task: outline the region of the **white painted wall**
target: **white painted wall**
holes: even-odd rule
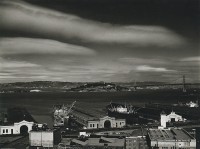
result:
[[[171,122],[171,119],[174,118],[176,122],[179,121],[185,121],[184,117],[183,119],[182,116],[179,115],[174,112],[172,112],[168,115],[164,114],[161,114],[161,118],[160,123],[161,121],[161,126],[164,128],[166,128],[166,124],[167,122]]]
[[[15,132],[14,128],[15,130],[14,126],[0,126],[0,135],[4,135],[11,134],[11,129],[13,129],[13,135],[14,133],[15,135],[14,131]]]
[[[166,128],[167,117],[166,114],[161,114],[161,126],[165,128]]]
[[[151,142],[151,147],[154,147],[155,145],[162,149],[162,147],[165,147],[172,148],[170,147],[174,148],[172,147],[181,148],[190,148],[188,147],[192,148],[196,148],[196,142],[192,140],[189,140],[185,141],[187,140],[183,141],[185,140],[180,141],[182,140],[177,141],[173,140],[169,141],[171,140],[166,141],[162,140],[154,141],[156,140],[152,141]]]
[[[53,131],[31,131],[29,134],[29,142],[30,146],[38,146],[49,147],[53,147],[54,138],[53,137]]]
[[[12,134],[11,130],[13,130],[13,134],[20,134],[20,130],[21,126],[23,126],[24,125],[28,127],[28,131],[29,133],[32,129],[32,125],[33,127],[34,122],[30,122],[23,120],[23,121],[16,123],[13,124],[15,125],[4,126],[0,126],[0,135],[5,135]]]
[[[125,119],[120,119],[120,120],[113,118],[115,117],[111,117],[105,116],[107,117],[100,118],[99,120],[95,121],[88,121],[87,128],[89,129],[104,128],[105,121],[108,121],[106,120],[110,121],[111,125],[111,128],[117,128],[115,127],[120,128],[121,128],[125,126],[126,124],[126,123]],[[98,124],[98,128],[97,126]]]

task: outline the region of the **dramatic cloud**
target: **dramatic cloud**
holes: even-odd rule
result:
[[[133,65],[134,64],[149,64],[158,65],[162,65],[160,64],[164,65],[169,63],[169,61],[162,59],[157,59],[153,58],[155,59],[143,58],[129,57],[127,58],[120,58],[119,61],[129,64]]]
[[[117,24],[109,20],[104,22],[97,18],[103,13],[102,17],[108,14],[97,10],[99,14],[92,17],[80,17],[74,14],[69,14],[66,5],[59,6],[66,1],[57,2],[51,1],[46,8],[40,6],[40,1],[30,1],[0,0],[0,82],[30,81],[42,80],[63,81],[131,81],[135,80],[140,81],[170,81],[184,74],[194,82],[200,81],[200,63],[199,51],[194,32],[195,28],[191,28],[185,23],[183,28],[176,29],[181,23],[177,20],[180,24],[175,24],[171,18],[162,18],[158,17],[152,22],[151,18],[143,18],[140,22],[146,21],[151,23],[137,23],[141,13],[147,13],[146,10],[135,10],[136,14],[132,16],[132,13],[127,13],[128,16],[121,20],[119,18],[123,18],[123,15],[118,18],[117,15],[115,20],[119,19],[121,23]],[[78,7],[74,6],[74,10],[80,13],[84,10],[78,9],[84,6]],[[130,20],[131,23],[123,23],[125,19]],[[31,4],[29,2],[36,2],[39,6]],[[107,19],[111,18],[116,16],[110,16]],[[188,29],[186,34],[184,29]],[[96,0],[95,4],[99,6]],[[109,8],[110,12],[114,10]],[[157,15],[162,17],[162,14]],[[54,7],[55,2],[57,5]]]
[[[135,46],[146,46],[150,45],[161,46],[178,46],[186,42],[182,37],[175,33],[164,27],[158,26],[139,26],[135,25],[127,26],[119,26],[92,21],[77,17],[46,9],[44,9],[21,2],[9,1],[1,1],[0,14],[1,22],[0,27],[5,30],[12,31],[18,31],[31,34],[54,39],[58,39],[66,41],[77,40],[84,43],[113,44],[111,43],[120,44],[129,44]]]
[[[200,56],[195,56],[197,57],[189,57],[181,59],[180,61],[191,62],[199,61],[200,63]]]
[[[144,71],[149,72],[147,71],[154,72],[163,72],[172,71],[174,70],[169,70],[165,68],[160,68],[152,67],[147,65],[143,65],[141,66],[137,66],[136,69],[138,71]]]
[[[28,54],[32,53],[43,54],[60,54],[79,55],[92,55],[96,53],[93,50],[79,46],[63,43],[56,41],[47,39],[43,39],[25,38],[0,38],[0,48],[1,52],[0,55],[9,54]]]
[[[3,70],[7,69],[8,68],[15,68],[30,67],[37,67],[38,65],[30,63],[24,62],[12,61],[4,62],[6,61],[1,61],[0,65],[0,69]]]

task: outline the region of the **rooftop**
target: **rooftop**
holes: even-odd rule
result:
[[[151,140],[186,140],[195,139],[190,135],[183,129],[176,129],[172,128],[174,129],[149,129],[149,132],[148,133]]]
[[[120,147],[125,145],[124,144],[125,139],[123,137],[122,139],[116,138],[110,138],[103,137],[99,138],[89,138],[85,140],[73,139],[71,141],[76,144],[78,144],[82,146],[104,146],[105,142],[108,146],[116,146]],[[69,140],[64,140],[66,141],[62,141],[62,143],[67,144],[69,144]]]

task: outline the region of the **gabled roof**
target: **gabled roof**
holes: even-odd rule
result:
[[[35,122],[31,122],[24,120],[22,121],[13,123],[16,124],[28,123],[33,123]]]

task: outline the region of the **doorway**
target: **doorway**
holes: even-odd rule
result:
[[[28,127],[25,125],[24,125],[20,127],[20,134],[24,134],[23,135],[28,133]]]
[[[111,128],[111,122],[108,120],[107,119],[104,123],[104,128]]]

